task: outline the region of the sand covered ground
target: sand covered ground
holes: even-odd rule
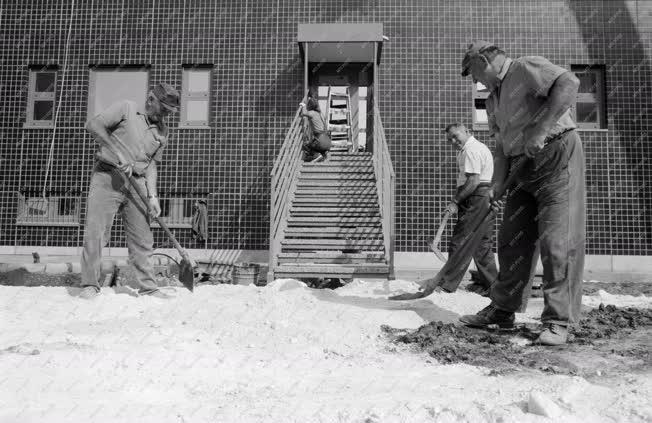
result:
[[[641,357],[597,356],[594,375],[585,368],[580,375],[525,369],[507,371],[459,363],[439,363],[432,355],[411,345],[393,342],[381,327],[414,330],[431,321],[455,322],[460,314],[473,313],[488,304],[488,299],[461,290],[454,294],[434,294],[424,299],[408,302],[387,302],[386,296],[418,289],[412,281],[375,282],[358,280],[336,290],[314,290],[295,280],[278,280],[266,287],[227,285],[199,286],[193,294],[178,288],[176,298],[168,301],[147,297],[135,297],[106,287],[95,301],[84,301],[71,296],[76,289],[63,287],[0,287],[0,422],[484,422],[605,421],[640,422],[652,420],[652,382],[649,363],[635,361]],[[604,303],[650,309],[652,298],[641,295],[613,295],[601,289],[583,300],[590,308]],[[556,417],[552,419],[529,412],[528,401],[533,393],[554,402]],[[520,322],[534,324],[541,309],[541,299],[534,299],[527,313],[516,315]]]

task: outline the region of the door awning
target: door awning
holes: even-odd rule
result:
[[[313,62],[372,62],[374,58],[374,51],[378,46],[377,62],[380,63],[380,54],[382,50],[383,36],[383,23],[357,23],[353,24],[343,23],[334,23],[332,24],[299,24],[297,39],[302,59],[305,59],[306,45],[308,53],[308,61]]]

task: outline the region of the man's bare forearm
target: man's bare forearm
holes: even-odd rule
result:
[[[456,195],[454,197],[453,201],[458,204],[462,202],[470,196],[476,189],[479,183],[479,174],[471,174],[473,175],[468,175],[464,185],[460,186],[457,191]]]
[[[566,72],[558,77],[553,85],[545,102],[540,110],[539,116],[534,124],[540,128],[543,133],[548,134],[560,117],[575,103],[579,86],[579,81],[575,75],[570,72]]]
[[[157,166],[155,161],[151,161],[151,163],[147,166],[145,175],[146,179],[147,188],[149,197],[158,197],[157,188]]]

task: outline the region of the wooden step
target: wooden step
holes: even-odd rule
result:
[[[300,174],[309,174],[313,173],[324,174],[358,174],[358,173],[374,175],[374,170],[372,166],[345,166],[337,165],[329,166],[325,165],[321,166],[316,166],[320,163],[315,164],[317,165],[305,166],[300,170]]]
[[[327,213],[350,214],[372,214],[379,213],[379,207],[343,207],[339,206],[327,207],[322,207],[300,206],[293,205],[290,210],[291,212],[310,213],[314,214],[317,216]]]
[[[353,259],[376,260],[384,260],[385,256],[384,252],[374,251],[364,251],[357,253],[344,253],[340,251],[320,251],[316,252],[282,252],[278,254],[278,259],[314,259],[312,260],[325,259],[346,258]]]
[[[315,207],[338,208],[355,208],[360,207],[365,208],[374,208],[378,209],[378,204],[375,199],[367,201],[361,201],[355,198],[343,199],[336,198],[337,201],[328,201],[325,199],[309,198],[307,201],[303,199],[297,199],[295,198],[292,204],[293,208]]]
[[[373,161],[371,153],[363,152],[354,152],[348,151],[346,152],[334,152],[330,157],[334,159],[343,160],[352,160],[350,161],[364,160],[370,163]]]
[[[358,153],[347,153],[339,154],[337,155],[344,156],[365,157],[371,158],[372,154],[371,152],[360,152]]]
[[[345,187],[341,188],[330,186],[314,187],[298,188],[295,192],[295,198],[301,196],[313,196],[317,195],[345,197],[360,195],[376,195],[376,186],[356,187]]]
[[[286,228],[284,234],[285,238],[308,237],[327,237],[334,238],[338,237],[342,238],[367,237],[367,238],[382,237],[382,231],[380,226],[376,227],[355,227],[351,228],[341,227],[296,227]]]
[[[278,258],[278,264],[295,264],[299,263],[320,264],[373,264],[377,263],[382,264],[386,262],[384,258],[351,258],[346,255],[346,253],[341,253],[340,257],[330,258],[296,258],[290,259]]]
[[[309,238],[295,238],[293,239],[284,239],[281,241],[282,249],[286,251],[289,250],[312,250],[316,251],[329,250],[377,250],[383,248],[383,239],[331,239]]]
[[[346,182],[351,181],[355,182],[360,181],[371,181],[375,182],[376,179],[374,173],[347,173],[343,174],[333,173],[327,173],[323,172],[319,173],[314,173],[301,173],[299,176],[298,182],[307,181],[321,180],[325,181]]]
[[[351,227],[362,226],[379,226],[381,221],[379,216],[357,217],[344,217],[338,216],[318,217],[312,216],[300,217],[290,216],[287,222],[289,226],[309,226],[313,227],[318,226],[324,226],[328,227],[333,226]]]
[[[331,164],[346,164],[351,165],[370,164],[372,163],[370,159],[366,157],[350,157],[338,156],[338,154],[344,154],[344,151],[340,151],[336,152],[332,152],[332,154],[329,154],[329,159],[325,162],[318,162],[316,163]]]
[[[364,180],[360,181],[350,180],[335,181],[319,180],[304,179],[300,179],[297,183],[297,188],[316,187],[346,188],[369,188],[376,187],[376,182],[373,180]]]
[[[313,195],[311,196],[305,195],[295,196],[293,202],[296,204],[313,204],[311,203],[325,204],[344,205],[344,206],[360,204],[376,204],[378,200],[375,195],[350,196],[342,197],[331,196],[327,197],[318,195]]]

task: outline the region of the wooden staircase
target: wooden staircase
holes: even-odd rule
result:
[[[281,251],[278,257],[278,266],[275,272],[276,277],[325,277],[342,278],[365,277],[387,277],[390,269],[385,257],[381,217],[371,153],[356,153],[332,152],[328,161],[319,163],[302,163],[290,208],[288,221],[281,242]]]
[[[393,278],[394,214],[394,173],[378,111],[374,110],[374,136],[372,152],[331,151],[329,161],[314,163],[301,162],[301,145],[306,132],[305,124],[297,112],[271,172],[270,237],[270,258],[267,279],[269,283],[277,278],[382,278]]]

